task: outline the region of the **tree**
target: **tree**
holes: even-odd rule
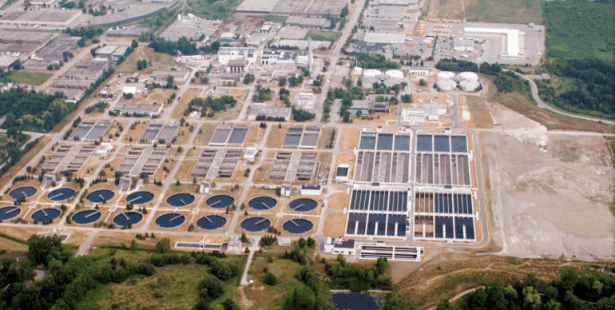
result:
[[[427,84],[427,83],[424,79],[420,79],[419,84],[421,86],[426,86]]]
[[[535,310],[540,308],[541,304],[541,300],[538,291],[531,286],[528,286],[523,289],[522,293],[524,297],[523,302],[524,302],[524,306],[528,309]]]
[[[138,41],[134,39],[133,39],[131,43],[131,47],[134,49],[138,47]]]
[[[265,284],[272,286],[276,285],[278,282],[278,281],[274,274],[268,271],[264,273],[262,277],[262,282]]]
[[[136,240],[132,240],[130,245],[130,249],[132,252],[136,251],[137,247],[137,245]]]
[[[284,87],[286,83],[287,79],[286,81],[286,77],[280,77],[279,81],[279,85],[280,87]]]
[[[217,278],[212,276],[205,279],[200,282],[198,286],[199,293],[199,297],[205,299],[209,301],[216,299],[224,294],[223,283]]]
[[[340,18],[344,18],[345,17],[349,14],[349,9],[347,4],[342,10],[340,14]]]
[[[157,242],[157,243],[155,247],[155,252],[161,254],[168,253],[171,251],[171,247],[169,238],[164,238]]]
[[[169,75],[167,79],[167,83],[169,84],[173,84],[174,82],[174,77],[171,75]]]
[[[357,118],[360,118],[362,115],[362,111],[361,110],[357,110],[356,114],[355,114]]]
[[[348,89],[349,88],[352,86],[352,79],[348,79],[345,81],[345,85]]]
[[[357,82],[357,86],[360,87],[362,86],[362,79],[360,78],[358,78]]]
[[[27,240],[29,252],[27,253],[28,259],[38,265],[42,265],[47,266],[53,259],[63,262],[68,261],[72,256],[70,248],[63,246],[60,238],[53,236],[40,237],[37,235],[33,235]]]

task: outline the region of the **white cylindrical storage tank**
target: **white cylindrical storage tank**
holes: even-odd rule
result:
[[[437,88],[441,91],[451,91],[455,89],[457,85],[458,84],[454,81],[449,79],[445,80],[440,80],[436,82],[436,84]]]
[[[399,79],[403,79],[403,72],[399,70],[387,70],[385,74],[390,77],[393,78]]]
[[[452,79],[455,75],[455,73],[446,71],[442,71],[437,74],[437,80],[448,80]]]
[[[366,77],[375,77],[383,73],[379,70],[373,69],[364,69],[363,72],[363,76]]]
[[[478,80],[478,76],[476,73],[472,72],[462,72],[458,74],[460,81],[466,81],[477,82]]]
[[[462,90],[467,91],[476,91],[480,84],[477,82],[464,80],[459,83],[459,86]]]

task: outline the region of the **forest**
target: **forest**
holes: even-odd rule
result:
[[[196,46],[196,44],[187,39],[184,35],[176,42],[159,38],[154,39],[148,46],[154,49],[155,52],[162,53],[166,53],[172,55],[176,55],[178,51],[183,55],[194,55],[199,54],[199,50]]]
[[[76,105],[72,103],[65,102],[60,94],[53,95],[49,95],[32,91],[26,92],[18,88],[14,88],[7,91],[0,93],[0,116],[6,115],[6,120],[1,127],[5,129],[13,128],[24,131],[46,132],[50,130],[64,118],[64,117],[75,109]]]
[[[400,68],[400,63],[393,61],[387,61],[384,55],[365,53],[357,53],[356,58],[358,62],[357,65],[362,68],[367,69],[380,69],[385,70],[392,69],[396,69]]]
[[[547,70],[558,77],[562,77],[567,80],[565,84],[559,84],[552,83],[550,79],[542,81],[538,80],[536,81],[541,99],[548,103],[569,111],[585,113],[591,110],[590,114],[611,119],[615,118],[615,66],[611,63],[601,60],[595,59],[571,59],[567,60],[556,61],[552,64],[547,64]]]
[[[224,294],[223,281],[236,280],[242,269],[237,263],[220,262],[227,256],[216,251],[210,253],[171,253],[169,239],[165,237],[157,243],[156,248],[148,261],[137,264],[122,258],[116,259],[114,252],[110,260],[106,257],[81,256],[74,259],[72,247],[61,244],[61,239],[54,236],[41,237],[34,235],[27,240],[28,250],[25,259],[4,258],[0,270],[0,291],[0,309],[15,310],[19,309],[36,310],[50,309],[55,310],[84,308],[83,301],[87,302],[98,289],[110,283],[122,283],[130,278],[144,279],[157,273],[157,269],[168,265],[191,264],[206,266],[210,274],[193,289],[198,291],[198,299],[194,301],[196,310],[210,310],[210,303]],[[227,300],[215,309],[232,310],[239,310],[233,300]],[[35,269],[42,269],[48,273],[42,280],[34,282]],[[141,251],[131,244],[131,252]]]
[[[221,111],[226,110],[226,106],[234,107],[237,101],[233,96],[224,95],[219,98],[214,98],[211,96],[204,98],[194,98],[188,103],[188,107],[184,113],[186,116],[192,112],[197,110],[196,106],[202,107],[201,112],[201,117],[209,116],[213,116],[213,113]]]
[[[485,310],[489,309],[534,310],[598,310],[615,309],[615,280],[612,276],[591,272],[578,272],[572,269],[562,271],[560,279],[548,283],[530,274],[522,281],[518,281],[513,284],[491,283],[486,285],[486,289],[481,288],[462,297],[457,306],[450,305],[448,301],[438,303],[436,310]],[[400,296],[398,292],[394,292],[387,297],[384,310],[400,310],[405,309],[402,305],[403,296]]]

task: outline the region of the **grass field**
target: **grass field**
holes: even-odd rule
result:
[[[198,283],[205,278],[211,276],[208,272],[208,267],[192,263],[187,265],[178,264],[155,268],[155,274],[149,277],[142,277],[134,276],[129,278],[121,284],[115,284],[101,285],[86,294],[82,302],[78,305],[77,309],[120,309],[161,309],[192,309],[198,301]],[[96,267],[104,267],[113,256],[117,259],[124,258],[126,262],[141,263],[148,263],[152,253],[151,251],[138,251],[132,252],[128,250],[105,248],[90,249],[88,256],[95,257]],[[224,283],[225,294],[212,302],[212,307],[228,298],[236,300],[239,276]],[[245,264],[245,256],[230,256],[220,261],[226,263],[232,263],[239,262],[242,269]],[[154,290],[161,290],[163,297],[159,298],[154,297]]]
[[[1,80],[4,82],[9,82],[23,84],[36,85],[40,85],[47,81],[47,80],[53,76],[53,74],[45,72],[38,71],[32,70],[13,70]]]
[[[321,31],[314,30],[310,30],[306,35],[305,39],[307,40],[310,36],[312,40],[329,41],[336,41],[342,36],[342,32]]]
[[[242,3],[242,1],[232,0],[187,0],[188,8],[187,13],[193,13],[203,18],[212,19],[219,19],[224,20],[235,12],[236,8]]]
[[[602,3],[574,0],[567,1],[555,1],[543,3],[542,11],[546,28],[546,40],[547,56],[557,58],[596,58],[612,62],[615,49],[613,39],[613,26],[615,22],[614,12],[615,5]]]
[[[497,102],[527,117],[544,125],[550,130],[572,130],[591,131],[611,133],[615,132],[615,127],[610,126],[593,122],[585,121],[564,116],[542,109],[537,108],[534,102],[529,100],[527,96],[516,91],[508,93],[498,92],[494,84],[492,83],[493,77],[481,75],[488,84],[489,93],[487,100],[491,102]]]
[[[282,24],[283,23],[287,20],[288,16],[270,15],[266,15],[262,17],[267,21],[272,21],[270,22],[278,23]]]
[[[443,18],[464,20],[464,12],[462,4],[465,4],[465,17],[469,22],[517,23],[515,24],[530,23],[542,24],[542,18],[540,0],[464,0],[463,2],[458,0],[440,0],[438,12],[438,17]]]

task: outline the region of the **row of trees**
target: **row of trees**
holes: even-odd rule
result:
[[[195,43],[191,42],[187,37],[183,36],[176,42],[168,40],[166,40],[163,38],[154,38],[148,46],[154,49],[155,52],[161,53],[165,53],[169,54],[174,55],[179,52],[183,55],[195,55],[199,53],[199,49],[197,48]]]

